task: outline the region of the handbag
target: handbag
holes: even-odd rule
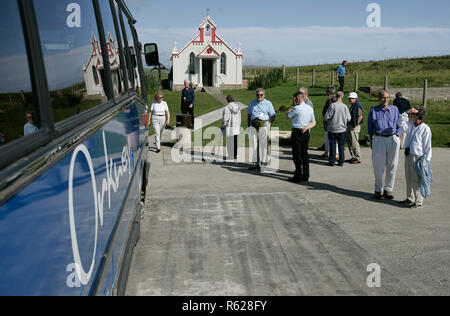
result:
[[[262,120],[258,118],[256,118],[250,123],[252,123],[252,127],[256,128],[258,131],[261,127],[265,127],[267,122],[266,120]]]

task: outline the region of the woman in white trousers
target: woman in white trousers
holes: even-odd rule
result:
[[[159,153],[161,152],[161,141],[162,133],[166,125],[169,125],[170,121],[170,114],[167,103],[163,100],[164,96],[162,92],[158,91],[155,95],[155,101],[152,103],[149,116],[149,120],[153,126],[154,133],[157,150],[156,152]]]
[[[420,179],[416,169],[417,162],[423,157],[429,162],[431,161],[432,153],[432,138],[431,129],[423,121],[423,120],[427,113],[425,107],[415,107],[402,114],[402,118],[398,125],[401,127],[406,135],[404,143],[405,153],[405,167],[406,189],[406,199],[401,203],[408,207],[422,207],[424,198],[421,193],[420,186]],[[408,114],[411,114],[411,121],[408,123]]]

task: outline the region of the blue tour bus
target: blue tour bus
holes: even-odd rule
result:
[[[139,238],[139,226],[148,180],[148,129],[142,118],[147,104],[146,84],[142,58],[142,46],[139,42],[134,26],[136,22],[123,0],[7,0],[1,2],[0,29],[3,41],[0,51],[0,295],[124,295],[132,253]],[[146,44],[145,48],[147,65],[159,65],[157,48],[155,44]]]

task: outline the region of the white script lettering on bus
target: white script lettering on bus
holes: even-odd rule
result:
[[[69,191],[68,195],[69,213],[72,248],[75,263],[70,263],[66,272],[72,272],[68,277],[66,282],[69,287],[74,287],[80,284],[87,285],[91,279],[95,263],[95,256],[97,247],[99,224],[103,227],[104,203],[106,193],[108,197],[108,209],[111,209],[111,195],[117,192],[119,188],[121,178],[127,173],[131,180],[132,170],[131,151],[127,144],[123,148],[121,156],[121,163],[118,167],[108,156],[105,132],[103,132],[103,142],[105,158],[106,176],[102,181],[102,185],[101,190],[97,190],[96,178],[92,158],[89,151],[85,145],[81,145],[76,148],[72,156],[69,175]],[[84,270],[80,254],[75,221],[75,217],[73,187],[74,178],[76,178],[75,171],[76,160],[79,155],[83,155],[88,164],[91,178],[94,201],[95,231],[95,238],[91,264],[88,273]]]

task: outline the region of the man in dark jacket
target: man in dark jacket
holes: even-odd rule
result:
[[[349,102],[351,105],[350,113],[351,115],[351,120],[348,124],[347,133],[347,142],[349,149],[351,157],[349,161],[350,164],[361,164],[361,158],[359,141],[359,137],[361,130],[361,125],[364,119],[363,108],[362,104],[359,102],[357,93],[354,92],[349,94]]]
[[[405,98],[404,98],[402,93],[401,92],[397,92],[396,97],[393,104],[395,106],[399,109],[399,113],[402,114],[406,112],[411,109],[411,105],[409,101]],[[405,134],[402,130],[401,142],[400,147],[402,150],[405,139]]]
[[[190,87],[190,81],[186,79],[184,83],[185,87],[182,91],[181,100],[181,110],[182,114],[187,114],[191,115],[192,119],[192,126],[194,126],[194,109],[195,97],[195,93],[194,89]]]

